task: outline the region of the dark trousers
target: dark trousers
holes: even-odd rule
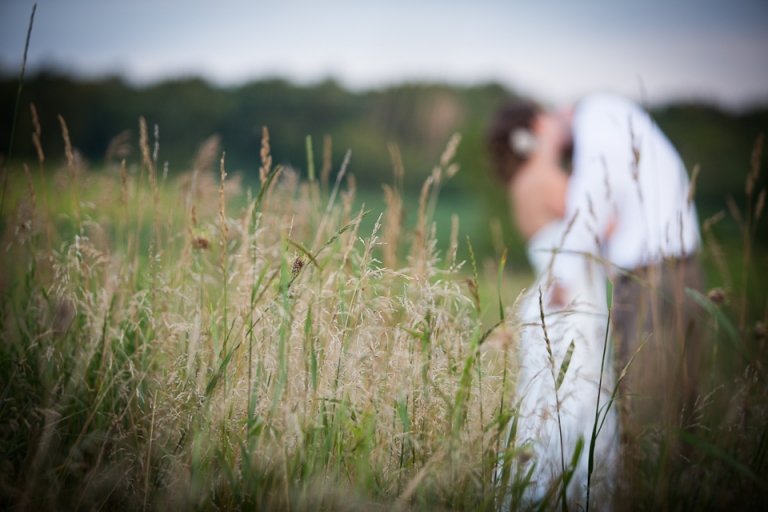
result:
[[[614,286],[613,319],[616,373],[618,377],[634,355],[634,359],[619,387],[619,416],[623,441],[631,441],[648,428],[663,427],[688,429],[693,427],[697,392],[697,379],[703,329],[696,320],[701,317],[696,302],[685,293],[685,288],[703,291],[703,278],[701,269],[695,256],[666,260],[664,262],[636,269],[630,276],[622,275]]]

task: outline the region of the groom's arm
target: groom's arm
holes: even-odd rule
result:
[[[578,280],[584,281],[584,273],[594,269],[605,271],[603,260],[606,256],[606,246],[617,224],[625,229],[643,220],[621,218],[633,209],[624,207],[636,200],[637,184],[633,179],[633,169],[636,169],[637,159],[634,149],[636,141],[629,122],[632,112],[631,103],[617,100],[614,96],[597,96],[588,99],[578,107],[573,122],[574,147],[573,162],[573,171],[569,181],[566,199],[566,221],[571,223],[552,265],[552,276],[561,287],[566,288]],[[598,263],[589,266],[589,260]]]
[[[592,268],[603,270],[604,246],[611,234],[618,215],[616,205],[620,198],[621,184],[611,169],[623,166],[622,155],[601,154],[594,152],[590,154],[582,154],[578,160],[574,162],[574,171],[569,181],[566,203],[565,219],[570,224],[552,264],[552,276],[560,290],[552,292],[551,303],[564,306],[569,296],[569,290],[577,280],[583,280],[583,274],[589,271],[588,261],[597,262]]]

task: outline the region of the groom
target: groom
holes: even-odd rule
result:
[[[550,307],[564,307],[564,297],[573,278],[574,263],[588,258],[602,263],[614,286],[612,308],[617,376],[643,344],[620,387],[620,417],[623,439],[629,443],[647,427],[690,427],[696,395],[699,330],[692,314],[696,308],[683,289],[702,289],[701,272],[695,256],[700,244],[698,220],[684,163],[671,143],[642,108],[625,98],[612,94],[600,93],[587,96],[570,109],[546,111],[531,102],[519,101],[499,110],[490,129],[488,141],[496,173],[507,184],[517,224],[527,239],[548,222],[559,217],[572,223],[550,268],[556,283],[549,297]]]

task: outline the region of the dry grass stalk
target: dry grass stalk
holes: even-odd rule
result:
[[[335,199],[339,189],[342,180],[346,174],[351,157],[351,150],[347,150],[339,172],[336,177],[335,185],[330,195],[326,209],[324,213],[320,224],[317,230],[312,246],[313,250],[316,250],[319,246],[321,239],[325,234],[325,230],[329,217],[334,205]]]
[[[402,224],[402,203],[398,193],[392,187],[383,184],[385,202],[387,207],[383,233],[384,245],[383,251],[384,263],[388,268],[395,268],[398,260],[397,256],[398,244],[400,239]]]
[[[732,195],[728,195],[726,199],[726,204],[729,212],[741,231],[743,232],[745,228],[745,222],[742,216],[738,206],[735,200]]]
[[[151,471],[151,467],[150,463],[152,450],[151,451],[154,434],[155,422],[155,415],[157,408],[157,390],[155,392],[151,408],[152,412],[150,425],[149,438],[147,449],[147,452],[145,468],[146,478],[145,478],[143,510],[146,511],[147,500],[149,496],[149,487]]]
[[[220,170],[221,184],[219,194],[219,209],[221,233],[222,238],[221,243],[222,250],[220,263],[226,279],[226,259],[228,236],[228,227],[226,221],[226,215],[225,210],[226,206],[225,189],[225,180],[227,175],[224,166],[226,153],[224,152],[221,157],[220,166]],[[193,217],[194,215],[194,208],[193,210]]]
[[[154,186],[155,176],[154,167],[152,159],[150,155],[150,151],[148,143],[148,137],[147,126],[145,118],[143,116],[139,118],[139,124],[140,132],[139,143],[142,156],[142,164],[146,166],[149,172],[149,179],[154,191],[155,184]]]
[[[558,422],[561,462],[561,474],[565,476],[565,470],[563,437],[560,413],[560,401],[557,388],[557,378],[555,372],[555,363],[546,324],[543,303],[542,290],[539,286],[539,309],[542,329],[547,353],[550,366],[550,370],[553,381],[555,391],[556,409]],[[563,487],[562,492],[563,500],[565,500],[565,490]]]
[[[459,223],[459,216],[456,214],[452,214],[451,218],[452,222],[451,232],[450,236],[449,251],[447,261],[449,268],[455,264],[458,247]]]
[[[561,250],[567,237],[570,233],[581,211],[577,209],[565,229],[556,249],[554,250],[547,269],[548,279],[547,278],[546,288],[549,289],[553,284],[554,274],[552,271],[555,259],[559,250]],[[600,264],[604,264],[604,262],[599,262]]]
[[[37,205],[36,200],[36,196],[32,180],[32,177],[27,164],[24,162],[24,169],[27,181],[28,191],[30,198],[31,205],[30,220],[30,229],[34,229],[35,219],[35,213]]]
[[[57,115],[61,126],[62,131],[62,135],[65,147],[65,154],[69,170],[72,173],[74,178],[75,168],[73,152],[68,130],[66,123],[64,119],[61,115]]]
[[[424,269],[424,265],[426,258],[426,228],[427,218],[426,213],[427,205],[430,189],[434,181],[431,175],[425,181],[422,187],[419,198],[419,206],[417,220],[417,224],[414,233],[414,240],[411,252],[411,264],[416,274],[422,274]]]
[[[128,215],[128,200],[127,179],[127,175],[126,160],[122,158],[120,166],[121,192],[121,203],[124,209],[126,228],[129,220]]]
[[[261,158],[260,177],[260,181],[263,186],[271,172],[272,158],[270,153],[269,134],[267,127],[264,125],[262,132],[262,136],[260,156]]]
[[[429,199],[426,215],[428,219],[433,219],[438,199],[443,183],[454,176],[459,171],[459,165],[451,162],[455,155],[459,144],[461,140],[460,134],[455,133],[449,140],[441,156],[439,165],[434,168],[432,174],[433,184],[430,198]]]
[[[193,170],[202,171],[210,171],[215,160],[220,153],[220,143],[221,139],[219,135],[215,134],[206,139],[199,147],[194,158]],[[192,191],[193,195],[195,192],[193,189]]]
[[[273,192],[278,183],[281,176],[284,172],[286,168],[283,166],[278,166],[274,171],[274,176],[268,186],[267,192],[264,197],[263,207],[263,211],[268,211],[269,209]]]
[[[78,228],[80,235],[84,235],[78,190],[77,177],[77,171],[75,165],[73,152],[68,130],[65,120],[60,114],[58,117],[62,131],[62,136],[64,141],[66,158],[71,177],[75,204],[75,209]]]
[[[321,185],[323,190],[327,191],[329,177],[332,167],[332,138],[328,135],[324,135],[323,154],[323,164],[320,177]]]
[[[401,197],[404,175],[404,168],[400,151],[396,143],[390,142],[388,146],[394,177],[393,186],[383,185],[387,208],[383,234],[384,246],[384,264],[390,268],[396,268],[398,257],[399,242],[401,238],[404,217],[403,202]]]
[[[700,165],[696,164],[692,171],[687,199],[687,205],[690,207],[693,201],[694,196],[695,196],[697,180],[700,172]]]
[[[111,139],[107,148],[105,155],[104,166],[108,169],[113,159],[117,158],[122,160],[129,156],[131,151],[130,140],[131,133],[130,130],[124,130]]]
[[[354,174],[350,173],[347,176],[347,190],[341,193],[341,197],[343,209],[343,223],[345,224],[349,222],[350,214],[355,197],[356,191],[356,181]]]
[[[748,198],[754,194],[754,188],[758,180],[760,171],[760,164],[762,156],[764,138],[764,134],[760,133],[756,139],[753,148],[750,160],[750,171],[748,174],[745,184],[745,192]]]
[[[159,217],[159,191],[157,183],[155,161],[159,147],[157,140],[156,143],[156,150],[154,154],[154,158],[150,155],[150,151],[148,143],[148,136],[146,119],[142,116],[139,120],[140,132],[140,145],[142,156],[142,164],[146,166],[148,170],[148,176],[153,196],[153,222],[155,237],[159,246],[160,240]],[[159,137],[157,126],[155,131],[156,137]]]
[[[159,154],[159,125],[154,123],[154,147],[153,151],[152,156],[153,165],[156,170],[157,167],[157,162]]]
[[[27,33],[22,62],[16,93],[16,97],[13,110],[13,117],[11,122],[10,139],[7,160],[10,162],[13,150],[16,124],[23,85],[28,51],[32,30],[37,4],[34,4],[33,6]],[[0,218],[3,215],[8,181],[8,169],[2,164],[6,161],[0,159],[0,170],[6,171],[3,174],[3,190],[0,199]]]
[[[752,228],[754,223],[752,205],[755,186],[759,177],[760,169],[760,163],[762,155],[764,135],[762,132],[756,139],[751,156],[751,166],[745,183],[746,202],[745,219],[743,227],[743,239],[744,243],[742,268],[741,299],[741,305],[739,323],[739,327],[743,332],[746,320],[748,276],[749,263],[751,258],[753,233]]]
[[[46,243],[49,259],[52,255],[52,229],[50,217],[50,209],[48,199],[47,188],[44,167],[45,156],[41,144],[41,135],[42,133],[36,108],[34,103],[30,103],[30,108],[32,116],[33,127],[32,140],[37,153],[41,188],[41,192],[43,199],[44,213],[46,232]]]
[[[37,112],[34,103],[30,103],[30,107],[32,118],[33,126],[34,130],[32,136],[33,143],[35,147],[40,165],[42,165],[45,159],[40,140],[41,134],[41,127],[39,121]]]
[[[394,185],[398,190],[402,190],[403,182],[405,171],[399,146],[393,142],[388,143],[388,149],[394,174]]]
[[[451,137],[448,142],[445,149],[440,158],[440,168],[446,169],[451,161],[454,157],[459,144],[461,140],[461,135],[455,132]]]
[[[361,221],[362,221],[364,210],[364,206],[361,206],[361,209],[356,217],[353,225],[346,237],[341,261],[342,261],[340,268],[343,269],[348,269],[348,261],[357,240],[357,235]]]

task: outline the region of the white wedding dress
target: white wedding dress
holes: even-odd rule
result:
[[[553,311],[547,304],[552,284],[550,272],[553,249],[560,247],[566,228],[566,222],[557,221],[549,224],[536,233],[528,245],[528,256],[538,278],[518,310],[521,322],[517,387],[518,420],[516,433],[510,441],[517,448],[527,445],[530,458],[518,456],[513,464],[520,476],[527,474],[534,463],[531,481],[522,496],[524,507],[535,505],[544,499],[562,475],[563,458],[566,470],[574,469],[567,491],[568,501],[577,508],[586,506],[589,446],[594,425],[607,323],[606,278],[603,266],[584,258],[568,258],[574,262],[568,279],[566,306]],[[605,415],[614,382],[610,339],[602,375],[602,391],[600,395],[600,422],[604,422],[595,446],[595,468],[592,475],[590,505],[593,510],[610,509],[618,446],[617,422],[614,407]],[[574,345],[569,367],[558,390],[560,427],[555,389],[555,381],[572,340]],[[542,294],[546,326],[554,363],[550,360],[541,319],[539,300],[540,289]],[[571,465],[579,439],[583,440],[583,450],[575,466]],[[558,506],[559,491],[550,494],[550,506]],[[507,507],[514,505],[508,500]]]

